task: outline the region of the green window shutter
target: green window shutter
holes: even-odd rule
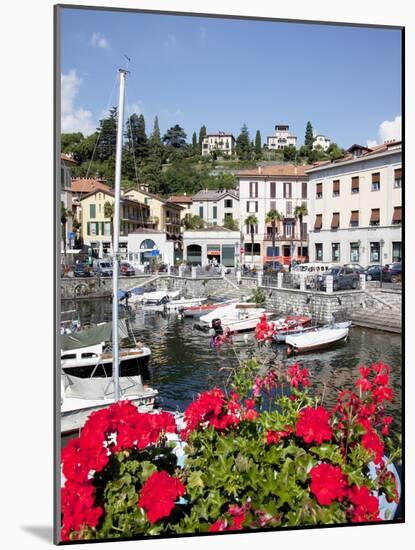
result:
[[[89,237],[91,233],[90,232],[90,222],[87,222],[87,234]]]
[[[96,205],[94,204],[90,204],[90,218],[96,218]]]
[[[104,222],[100,222],[101,224],[101,235],[103,236],[105,234],[104,229]]]

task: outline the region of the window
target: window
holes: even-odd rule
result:
[[[90,222],[90,235],[92,236],[96,236],[98,233],[98,224],[96,222],[92,222],[91,224]]]
[[[276,182],[270,182],[270,197],[272,198],[276,198]]]
[[[149,204],[149,200],[148,197],[145,197],[144,200],[144,204],[147,205]]]
[[[287,237],[291,237],[293,234],[293,225],[290,223],[286,223],[285,225],[284,223],[284,228],[285,236]]]
[[[292,203],[291,201],[287,201],[286,204],[286,216],[288,217],[292,216]]]
[[[213,219],[216,220],[217,218],[217,206],[213,206]]]
[[[371,189],[372,191],[376,191],[380,190],[380,173],[376,173],[372,174],[372,185]]]
[[[231,213],[225,213],[224,215],[224,219],[226,220],[230,220],[233,219],[233,214]]]
[[[340,195],[340,180],[334,180],[333,183],[333,197],[341,196]]]
[[[301,186],[302,192],[301,197],[304,199],[308,198],[307,197],[307,182],[302,182]]]
[[[352,178],[351,189],[351,193],[354,194],[359,193],[359,177],[357,176],[353,177]]]
[[[378,242],[371,242],[370,245],[370,262],[372,263],[376,263],[380,262],[380,243]]]
[[[270,210],[276,210],[276,201],[270,201]]]
[[[96,218],[96,205],[94,204],[90,204],[89,207],[89,217],[93,219],[94,218]]]
[[[233,203],[232,199],[226,199],[225,202],[225,208],[232,208],[233,204]]]
[[[399,205],[399,207],[394,207],[394,211],[393,215],[392,222],[393,225],[397,225],[402,223],[402,209]]]
[[[351,211],[350,226],[351,227],[358,227],[359,225],[359,211]]]
[[[337,262],[341,261],[340,260],[340,243],[332,243],[332,261]]]
[[[315,231],[319,231],[322,227],[322,214],[317,214],[316,217],[314,228]]]
[[[318,199],[323,197],[323,187],[322,189],[323,184],[321,183],[317,183],[316,186],[316,198]]]
[[[297,253],[298,257],[302,257],[304,258],[308,256],[308,247],[306,246],[302,246],[304,247],[299,246],[297,250]]]
[[[338,213],[333,213],[333,215],[331,225],[331,229],[333,230],[337,230],[339,227],[339,218],[340,214]]]
[[[400,242],[392,242],[392,260],[393,262],[397,262],[402,260],[402,243]]]
[[[394,188],[401,188],[402,186],[402,170],[400,169],[395,169],[394,174]]]
[[[316,261],[322,261],[323,259],[323,243],[315,243],[315,255]]]
[[[355,263],[359,262],[359,258],[360,254],[359,253],[359,243],[355,242],[351,242],[353,243],[350,243],[350,261],[354,263]]]
[[[380,209],[373,209],[371,210],[370,225],[373,226],[379,226],[380,220]]]
[[[288,182],[283,184],[283,194],[284,198],[291,198],[292,196],[292,189],[291,182]]]
[[[204,211],[203,206],[200,206],[199,209],[199,215],[202,219],[203,217]]]
[[[247,224],[246,227],[246,234],[249,234],[250,236],[251,230],[251,226]],[[254,225],[253,228],[254,226],[254,233],[257,234],[258,232],[258,225]]]
[[[274,249],[274,254],[273,252],[273,248],[272,246],[268,246],[266,250],[266,255],[269,257],[276,257],[280,256],[280,251],[278,246],[277,245]]]
[[[245,254],[249,254],[260,255],[260,243],[254,243],[253,248],[253,253],[252,250],[252,243],[248,243],[248,242],[244,244],[244,246]]]
[[[251,197],[249,198],[257,198],[258,196],[258,182],[250,182],[249,186],[250,190],[249,196]]]
[[[246,211],[250,213],[257,213],[258,211],[258,202],[256,201],[247,201],[247,209]]]

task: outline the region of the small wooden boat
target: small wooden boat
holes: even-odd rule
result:
[[[213,303],[214,304],[205,304],[189,306],[184,307],[181,312],[183,315],[185,317],[197,319],[211,312],[221,308],[225,307],[231,303],[236,302],[233,300],[229,300],[229,301]]]
[[[349,333],[349,328],[321,328],[313,331],[311,330],[299,335],[289,335],[286,337],[287,351],[289,355],[291,352],[298,353],[313,351],[321,349],[326,349],[346,340]]]

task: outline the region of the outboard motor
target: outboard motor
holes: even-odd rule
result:
[[[214,330],[215,334],[215,336],[222,335],[223,335],[223,328],[221,324],[221,320],[218,318],[212,320],[212,329]]]
[[[163,296],[160,301],[161,304],[164,305],[170,301],[170,300],[169,296],[165,295],[167,296]]]

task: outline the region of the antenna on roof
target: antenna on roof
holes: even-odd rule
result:
[[[131,62],[131,58],[129,57],[125,54],[123,54],[125,58],[126,58],[128,63],[127,64],[127,70],[129,67],[129,63]]]

